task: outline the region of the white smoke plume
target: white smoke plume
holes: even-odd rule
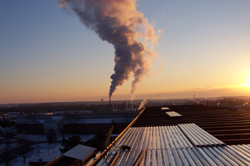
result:
[[[138,109],[139,110],[145,107],[146,103],[148,102],[147,99],[144,99],[141,103]]]
[[[137,84],[141,81],[143,77],[149,73],[151,65],[151,59],[155,54],[153,50],[158,37],[155,32],[152,25],[148,23],[148,19],[143,17],[141,12],[136,11],[136,0],[58,0],[60,7],[70,7],[76,14],[79,17],[80,21],[90,29],[96,32],[101,39],[110,43],[114,46],[115,54],[114,62],[115,60],[114,74],[110,75],[112,80],[109,92],[109,99],[117,88],[117,86],[123,85],[124,81],[129,79],[132,75],[134,79],[131,86],[131,95],[133,95]]]

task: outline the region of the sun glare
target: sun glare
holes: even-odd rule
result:
[[[250,74],[248,77],[245,85],[248,87],[250,87]]]
[[[245,84],[240,84],[241,87],[245,87],[250,88],[250,74],[249,74],[246,80]]]

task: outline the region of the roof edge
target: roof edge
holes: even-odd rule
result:
[[[101,160],[104,155],[106,155],[106,154],[109,150],[119,139],[128,129],[129,128],[133,125],[143,112],[145,111],[146,107],[137,115],[137,116],[122,132],[107,148],[101,153],[91,165],[92,166],[96,166],[100,160]]]

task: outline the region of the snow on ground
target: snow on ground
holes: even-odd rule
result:
[[[39,135],[25,134],[20,134],[15,137],[28,140],[37,141],[48,141],[46,139],[46,135]]]
[[[23,158],[24,157],[20,156],[11,161],[10,164],[12,166],[27,166],[29,165],[29,161],[34,161],[40,159],[38,158],[43,158],[43,162],[44,161],[45,161],[44,159],[51,159],[51,160],[55,158],[61,154],[59,150],[60,146],[61,148],[61,143],[51,144],[48,148],[48,143],[45,143],[41,144],[33,145],[34,150],[33,150],[27,154],[27,156],[25,164],[23,162]],[[6,164],[1,164],[0,166],[4,166]]]
[[[46,136],[47,135],[40,135],[24,134],[20,134],[15,137],[25,139],[27,140],[38,141],[47,141]],[[86,141],[93,138],[96,135],[94,134],[90,134],[86,135],[78,135],[80,136],[82,141]],[[72,136],[72,134],[65,134],[63,135],[67,140],[67,138]],[[58,135],[57,141],[62,141],[63,137],[60,135]]]
[[[18,145],[19,144],[15,142],[18,140],[14,139],[9,139],[7,140],[3,140],[0,145],[0,153],[3,153],[6,149],[10,150],[16,148]],[[9,142],[11,143],[8,143]]]
[[[48,144],[46,143],[42,144],[36,145],[33,146],[35,153],[29,161],[39,161],[39,159],[43,159],[41,160],[46,161],[48,162],[52,160],[60,155],[61,155],[61,153],[59,149],[62,148],[61,143],[52,144],[48,146]]]
[[[15,148],[18,147],[18,143],[12,143],[7,145],[5,144],[0,144],[0,153],[2,153],[6,151],[6,149],[10,150]]]
[[[64,116],[51,116],[51,118],[55,121],[59,121],[63,120]]]
[[[47,160],[50,161],[55,158],[61,154],[59,150],[60,147],[61,149],[61,142],[56,143],[50,144],[48,147],[48,143],[44,143],[33,145],[34,150],[33,150],[27,154],[26,162],[27,163],[23,164],[23,158],[24,157],[20,156],[16,158],[10,162],[10,166],[27,166],[29,165],[29,161],[38,161],[40,157],[41,158],[45,161]],[[21,134],[17,136],[19,137],[17,138],[21,138],[29,140],[38,141],[47,141],[45,135],[29,135]],[[91,135],[78,135],[80,136],[82,141],[86,141],[92,139],[95,135],[93,134],[89,134]],[[71,137],[73,135],[64,135],[65,138]],[[62,137],[60,136],[57,141],[63,140],[62,139]],[[1,145],[2,149],[6,148],[5,147],[5,145]],[[4,166],[4,164],[0,164],[0,166]],[[18,144],[13,143],[13,146]]]

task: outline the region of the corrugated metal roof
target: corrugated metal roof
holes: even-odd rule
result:
[[[231,145],[233,146],[226,145],[222,142],[203,130],[195,124],[179,124],[181,125],[169,126],[141,127],[130,127],[108,152],[106,157],[101,160],[98,164],[98,166],[103,166],[110,165],[112,161],[116,165],[132,165],[139,159],[142,152],[146,149],[145,155],[143,156],[140,165],[153,165],[151,166],[160,165],[208,165],[250,165],[250,144],[242,145]],[[121,149],[122,144],[131,147],[131,150]],[[116,161],[113,157],[117,157]]]
[[[136,121],[131,127],[141,127],[160,126],[164,126],[177,125],[181,123],[194,123],[206,131],[222,141],[229,145],[240,144],[250,144],[250,111],[242,111],[236,110],[229,108],[225,108],[213,107],[198,105],[186,105],[182,106],[166,106],[170,109],[167,111],[173,111],[177,112],[182,115],[182,117],[174,118],[169,117],[165,112],[167,110],[162,110],[161,107],[146,107],[145,111],[142,112],[140,116]]]
[[[208,133],[204,130],[196,125],[197,124],[192,123],[190,124],[178,124],[179,127],[182,131],[189,139],[195,146],[203,146],[220,145],[224,145],[225,143],[219,140],[210,134]]]

